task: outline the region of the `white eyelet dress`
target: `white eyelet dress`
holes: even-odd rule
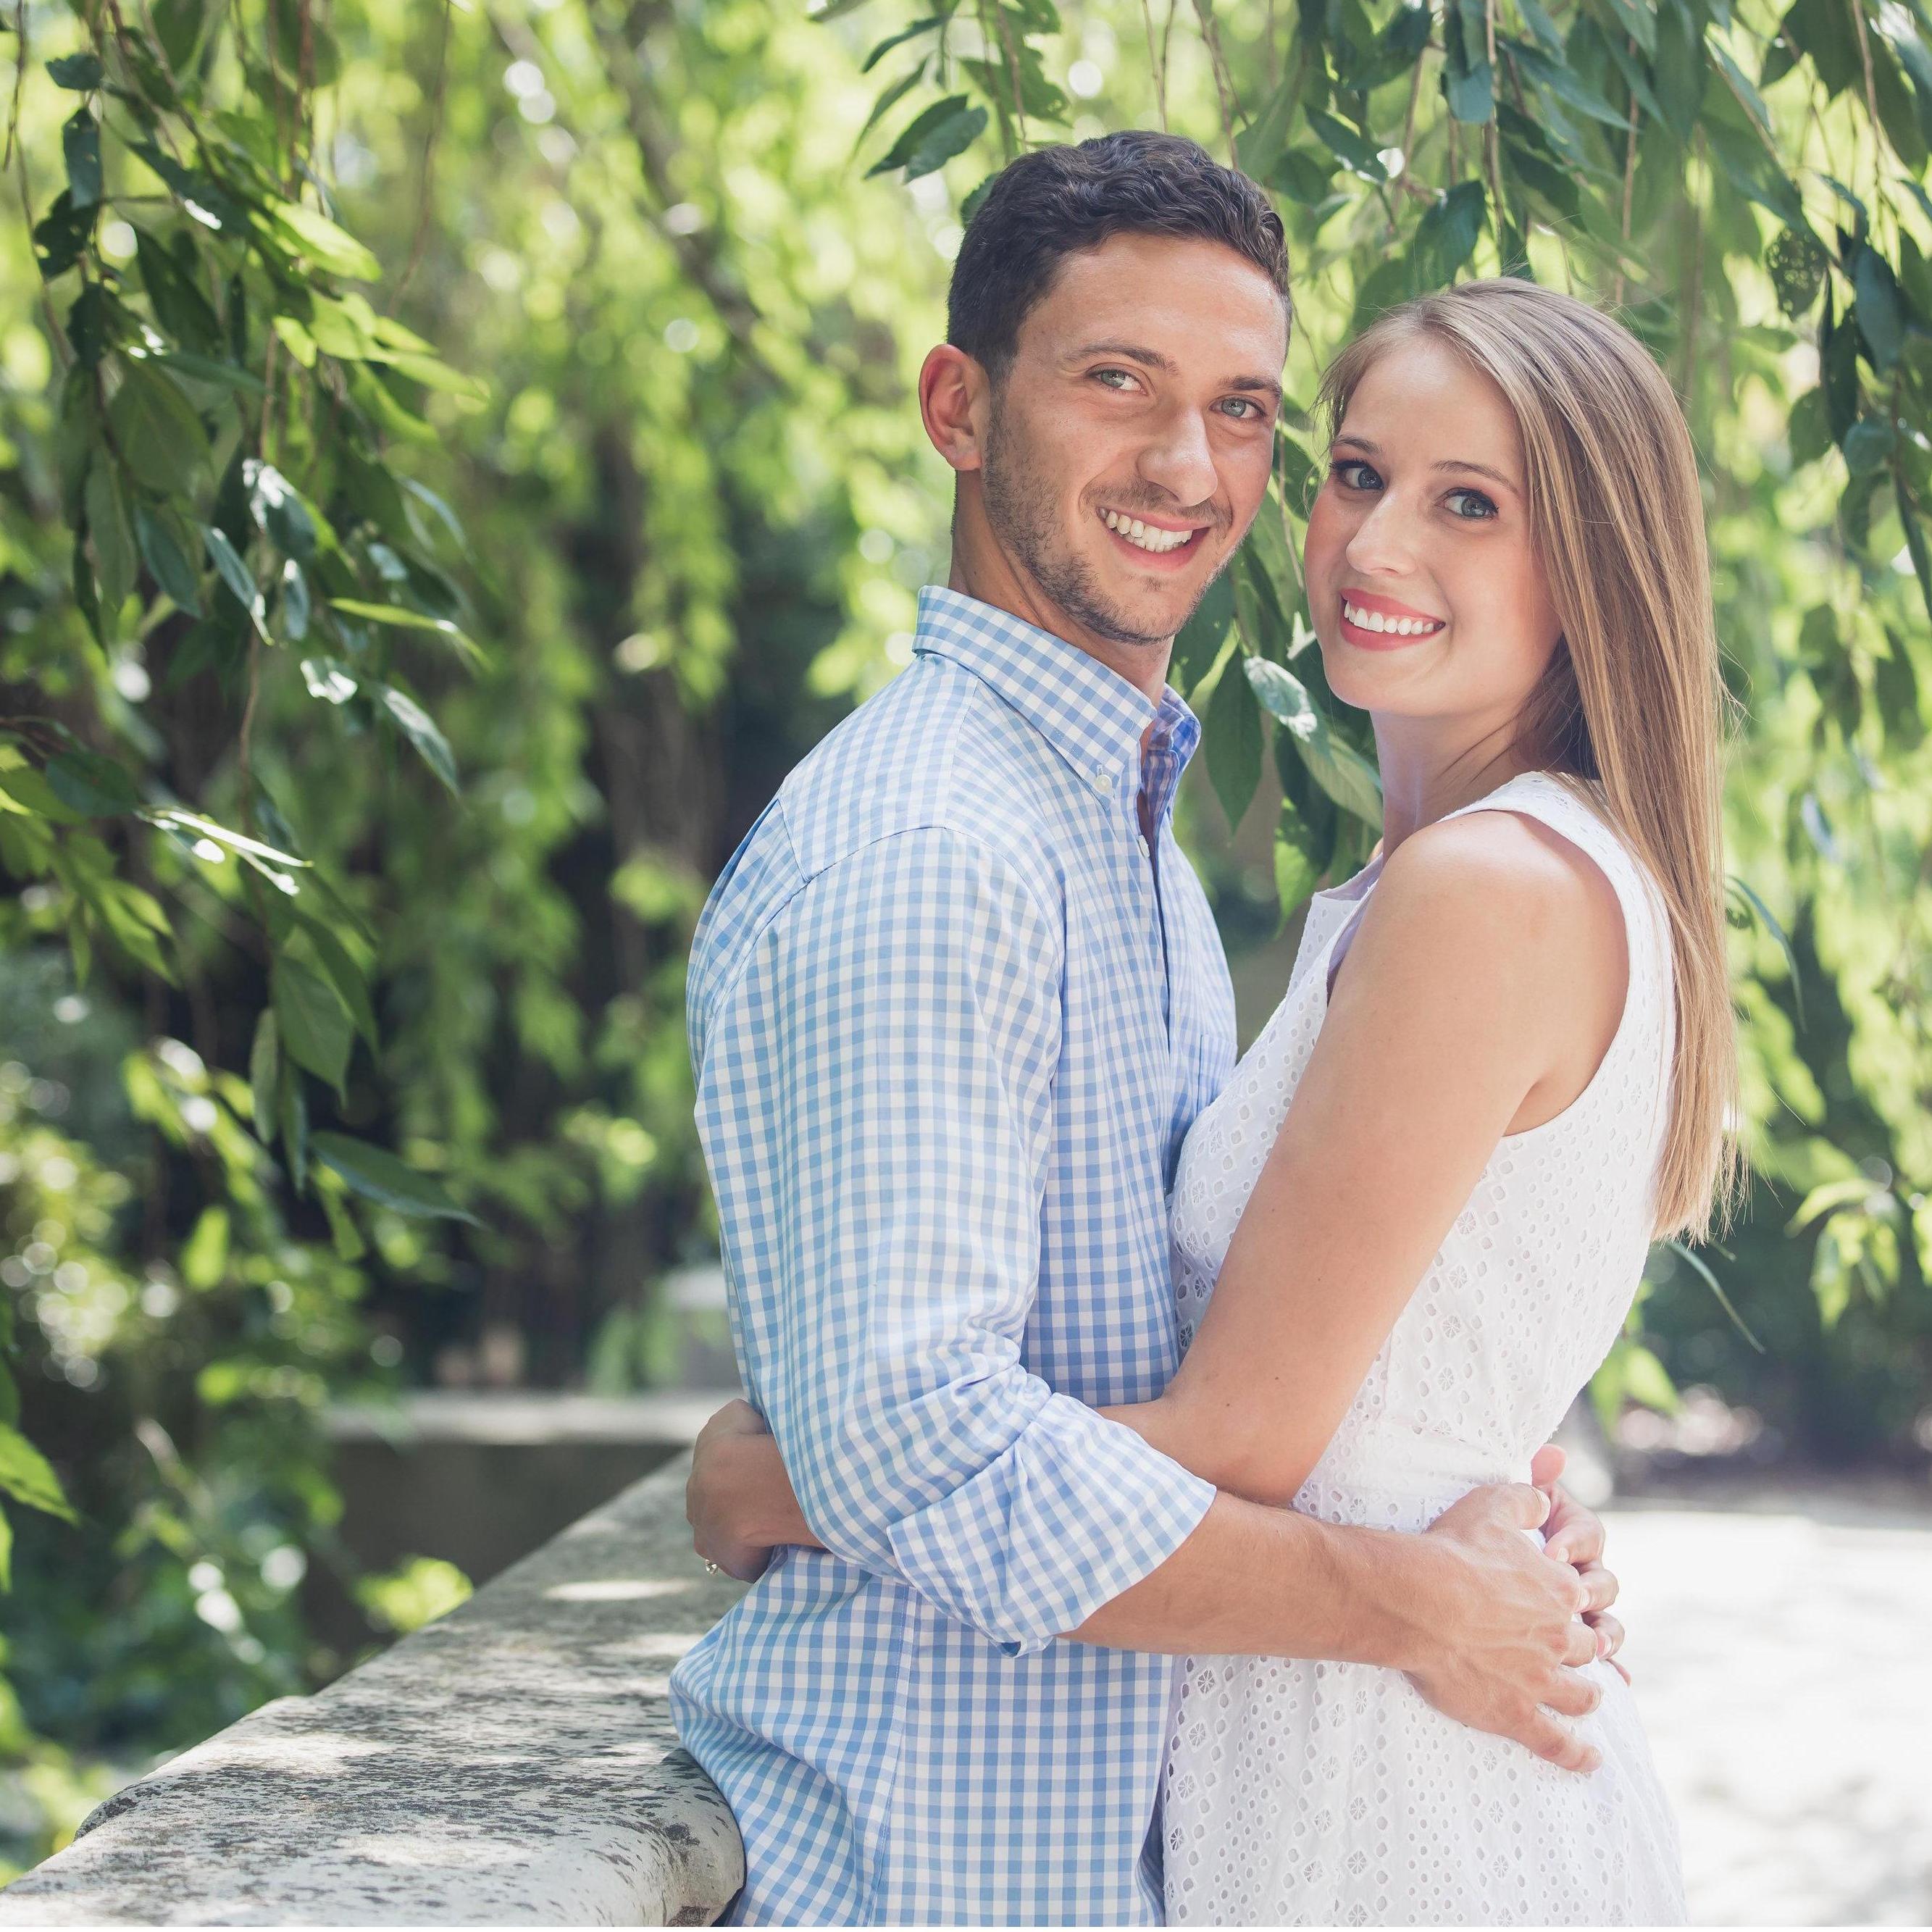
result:
[[[1187,1658],[1179,1673],[1162,1792],[1162,1847],[1170,1924],[1676,1924],[1684,1918],[1676,1824],[1654,1772],[1630,1690],[1606,1663],[1587,1666],[1606,1696],[1580,1730],[1604,1754],[1601,1768],[1580,1777],[1440,1715],[1399,1672],[1375,1666],[1245,1658]],[[1463,811],[1507,810],[1540,820],[1592,858],[1613,885],[1624,916],[1630,963],[1625,1008],[1610,1048],[1582,1094],[1548,1124],[1503,1138],[1294,1506],[1324,1520],[1419,1532],[1474,1486],[1526,1478],[1528,1462],[1620,1334],[1651,1244],[1656,1166],[1664,1139],[1675,1018],[1668,926],[1646,874],[1598,811],[1549,773],[1517,776]],[[1234,1228],[1309,1058],[1326,1009],[1328,966],[1336,941],[1375,884],[1374,866],[1313,901],[1286,998],[1185,1143],[1173,1200],[1172,1228],[1182,1346],[1192,1341]]]

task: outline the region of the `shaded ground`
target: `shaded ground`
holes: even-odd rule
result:
[[[1702,1924],[1932,1924],[1932,1514],[1923,1489],[1773,1486],[1762,1475],[1737,1493],[1619,1500],[1607,1510],[1630,1635],[1626,1650],[1658,1766],[1679,1811],[1692,1918]]]

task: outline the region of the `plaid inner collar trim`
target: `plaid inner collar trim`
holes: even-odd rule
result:
[[[1168,688],[1157,707],[1132,684],[1073,646],[1005,610],[944,586],[926,585],[920,592],[915,653],[943,656],[970,670],[1032,724],[1089,784],[1115,778],[1136,764],[1142,734],[1156,721],[1174,757],[1184,764],[1198,740],[1199,724],[1179,694]]]

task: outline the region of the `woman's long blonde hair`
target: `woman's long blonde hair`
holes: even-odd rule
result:
[[[1344,349],[1325,374],[1318,408],[1336,434],[1359,381],[1389,349],[1421,334],[1444,341],[1498,386],[1515,413],[1523,448],[1532,535],[1562,626],[1562,641],[1523,713],[1517,746],[1540,768],[1600,784],[1602,802],[1660,889],[1672,935],[1677,1018],[1670,1115],[1657,1184],[1656,1234],[1705,1236],[1732,1210],[1742,1178],[1734,1130],[1737,1048],[1726,962],[1720,760],[1729,699],[1720,675],[1700,482],[1691,439],[1673,391],[1650,356],[1624,328],[1586,303],[1528,281],[1508,278],[1467,283],[1402,305],[1381,317]]]

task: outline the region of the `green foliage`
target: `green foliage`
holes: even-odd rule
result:
[[[1784,14],[1719,0],[1450,0],[1436,8],[1312,0],[1282,33],[1273,10],[1198,7],[1192,59],[1145,19],[1154,104],[1162,122],[1214,144],[1276,192],[1298,280],[1296,355],[1304,395],[1322,358],[1382,308],[1470,274],[1523,273],[1592,294],[1627,316],[1673,375],[1708,466],[1712,536],[1729,674],[1750,713],[1732,777],[1735,958],[1747,1031],[1748,1136],[1760,1180],[1754,1211],[1809,1252],[1810,1298],[1824,1343],[1846,1322],[1894,1339],[1898,1389],[1873,1437],[1907,1423],[1932,1367],[1924,1279],[1932,1150],[1927,1144],[1925,730],[1922,682],[1932,607],[1932,200],[1924,182],[1932,117],[1932,21],[1918,6],[1802,0]],[[1282,914],[1355,862],[1380,810],[1370,745],[1322,689],[1294,561],[1308,464],[1290,414],[1280,478],[1231,576],[1238,658],[1222,653],[1221,611],[1179,640],[1174,676],[1204,699],[1204,752],[1227,818],[1240,820],[1261,784],[1262,714],[1272,721],[1282,799],[1270,877]],[[1032,8],[994,2],[926,23],[923,73],[961,114],[976,85],[1006,131],[1031,112],[1064,139],[1066,116],[1028,106],[1010,68],[972,50],[1034,42],[1051,30]],[[1677,1315],[1694,1287],[1720,1323],[1683,1357],[1748,1395],[1765,1378],[1720,1274],[1748,1306],[1757,1283],[1726,1263],[1666,1250],[1653,1274]],[[1599,1399],[1664,1402],[1671,1379],[1634,1328],[1605,1370]],[[1110,122],[1131,121],[1147,99],[1126,81]],[[1775,1198],[1792,1187],[1805,1196],[1796,1218]]]
[[[1529,272],[1617,304],[1671,373],[1703,453],[1721,630],[1749,716],[1731,784],[1733,940],[1758,1197],[1726,1253],[1654,1256],[1649,1296],[1598,1394],[1664,1402],[1672,1381],[1710,1381],[1828,1454],[1906,1441],[1932,1376],[1932,1054],[1926,1037],[1928,354],[1932,339],[1932,66],[1916,0],[1597,0],[1132,5],[836,0],[811,16],[766,0],[559,0],[543,8],[94,7],[29,10],[8,158],[27,199],[0,272],[0,1430],[40,1450],[77,1520],[53,1511],[37,1464],[0,1461],[13,1553],[0,1741],[36,1857],[122,1772],[334,1670],[301,1614],[304,1567],[355,1588],[320,1419],[328,1396],[482,1371],[486,1330],[520,1338],[531,1378],[627,1387],[673,1360],[652,1285],[712,1239],[688,1108],[682,965],[706,886],[786,768],[904,659],[918,584],[944,574],[948,478],[920,440],[911,380],[941,324],[946,259],[992,171],[1034,142],[1162,121],[1240,159],[1277,196],[1298,280],[1293,394],[1361,322],[1413,292],[1472,273]],[[1184,802],[1231,941],[1269,937],[1311,890],[1361,862],[1378,811],[1370,738],[1323,684],[1299,583],[1300,522],[1319,463],[1313,425],[1291,412],[1255,538],[1177,643],[1174,678],[1205,714],[1207,791]],[[363,1596],[395,1628],[448,1600],[413,1570]]]

